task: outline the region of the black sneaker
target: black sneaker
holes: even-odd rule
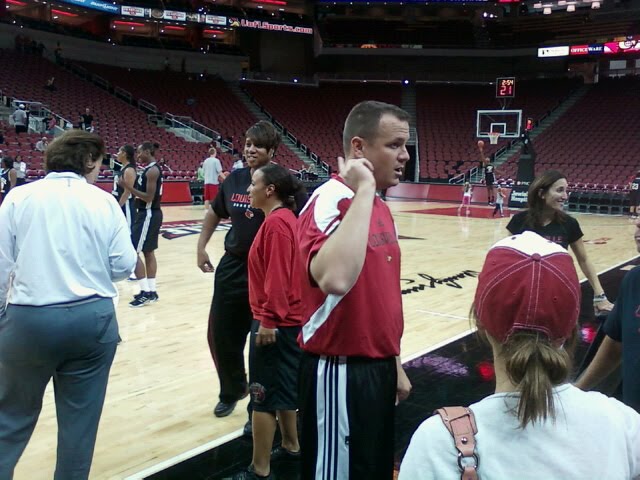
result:
[[[248,437],[252,437],[253,434],[252,429],[252,420],[248,420],[245,424],[243,428],[243,436]]]
[[[231,414],[234,410],[238,401],[230,402],[232,403],[227,403],[220,401],[215,407],[213,412],[215,416],[220,418],[225,417]]]
[[[250,465],[247,469],[234,475],[232,478],[234,480],[260,480],[262,479],[267,480],[271,480],[274,478],[271,474],[271,472],[266,476],[260,476],[256,474],[253,468],[253,465]]]
[[[281,445],[275,447],[271,452],[271,462],[290,461],[296,461],[300,460],[301,456],[301,451],[294,452],[289,450],[285,448]]]
[[[149,291],[151,292],[146,292],[146,296],[148,299],[149,303],[154,303],[158,301],[159,299],[159,295],[154,291]]]
[[[148,292],[142,291],[139,294],[135,295],[133,301],[130,302],[129,305],[134,308],[142,307],[149,303]]]

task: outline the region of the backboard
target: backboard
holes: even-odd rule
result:
[[[522,128],[522,110],[478,110],[476,120],[476,137],[488,139],[491,132],[500,132],[500,138],[519,138]]]

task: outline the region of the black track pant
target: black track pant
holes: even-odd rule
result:
[[[252,321],[252,315],[249,303],[247,261],[229,254],[224,254],[215,272],[214,293],[209,316],[208,333],[208,341],[211,354],[215,364],[220,384],[220,402],[229,403],[237,400],[247,393],[247,378],[243,353],[248,333],[250,332]]]
[[[302,425],[301,440],[302,461],[301,480],[392,480],[394,467],[394,416],[397,381],[396,361],[394,357],[383,359],[371,359],[352,357],[320,357],[303,352],[299,373],[299,405]]]

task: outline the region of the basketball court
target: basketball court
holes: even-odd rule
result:
[[[122,340],[112,370],[92,468],[91,479],[145,478],[238,437],[246,419],[246,400],[239,403],[233,414],[225,418],[215,418],[211,412],[217,401],[218,385],[206,339],[207,321],[213,286],[213,274],[203,274],[196,266],[196,244],[204,211],[201,206],[163,207],[165,222],[157,256],[159,302],[139,309],[128,308],[128,303],[137,288],[127,281],[117,284],[121,295],[118,313]],[[403,363],[409,368],[423,359],[423,354],[462,338],[471,328],[468,315],[479,272],[487,249],[497,240],[507,235],[508,210],[503,218],[492,218],[489,207],[473,205],[471,216],[456,216],[458,204],[396,201],[389,201],[401,236],[402,262],[402,284],[405,324],[402,346]],[[621,216],[575,215],[582,227],[588,255],[599,272],[608,271],[638,256],[633,239],[634,223]],[[55,460],[56,426],[52,389],[48,388],[36,430],[16,470],[15,480],[52,479]],[[445,384],[430,396],[446,404],[456,403],[455,395],[468,387],[463,374],[455,384]],[[223,226],[212,237],[208,251],[214,265],[223,253],[223,239],[227,229]],[[421,394],[414,392],[416,396],[402,414],[409,417]],[[446,369],[465,369],[469,366],[447,363]]]

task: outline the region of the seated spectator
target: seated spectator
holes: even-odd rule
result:
[[[42,152],[44,152],[48,146],[48,141],[47,137],[42,137],[42,139],[38,141],[35,145],[35,150]]]
[[[473,308],[479,333],[487,338],[493,352],[496,386],[496,392],[455,415],[433,416],[425,421],[414,434],[401,466],[399,480],[419,480],[426,479],[451,480],[465,478],[477,467],[477,477],[487,479],[537,478],[542,479],[634,479],[640,475],[640,414],[618,401],[596,392],[585,392],[567,382],[571,369],[571,360],[581,302],[581,289],[572,259],[565,249],[532,232],[526,232],[500,240],[490,249],[479,277]],[[476,437],[456,435],[456,444],[443,420],[455,431],[472,431],[466,423],[474,417]]]
[[[52,77],[48,79],[44,88],[52,92],[53,92],[56,90],[55,81],[55,77]]]
[[[233,159],[232,170],[236,170],[244,167],[242,159],[237,152],[233,154]]]

